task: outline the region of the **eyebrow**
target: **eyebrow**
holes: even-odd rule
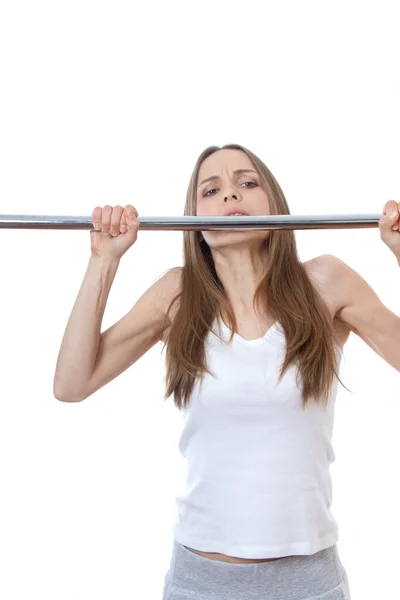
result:
[[[219,179],[219,175],[214,175],[204,180],[199,184],[198,188],[200,188],[203,184],[215,179]],[[258,172],[252,169],[238,169],[234,171],[235,174],[240,173],[248,172],[252,172],[256,173]]]

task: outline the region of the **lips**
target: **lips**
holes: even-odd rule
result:
[[[231,209],[224,213],[224,216],[229,216],[236,213],[241,213],[239,214],[245,216],[249,216],[249,215],[246,211],[239,209]]]

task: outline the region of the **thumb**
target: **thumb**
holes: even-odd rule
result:
[[[396,211],[392,210],[386,214],[380,219],[380,223],[384,226],[386,227],[390,227],[395,224],[398,220],[400,214]]]

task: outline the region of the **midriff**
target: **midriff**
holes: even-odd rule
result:
[[[201,556],[215,560],[220,561],[232,563],[258,563],[277,560],[281,558],[287,558],[285,557],[270,558],[250,559],[235,557],[218,553],[212,553],[204,552],[185,546],[184,547],[188,550]]]

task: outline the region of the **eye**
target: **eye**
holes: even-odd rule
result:
[[[253,182],[249,181],[246,181],[241,184],[242,185],[246,184],[244,183],[249,183],[253,186],[255,187],[257,184]],[[204,194],[204,197],[208,196],[210,193],[211,192],[217,190],[214,188],[208,191],[208,192]]]

